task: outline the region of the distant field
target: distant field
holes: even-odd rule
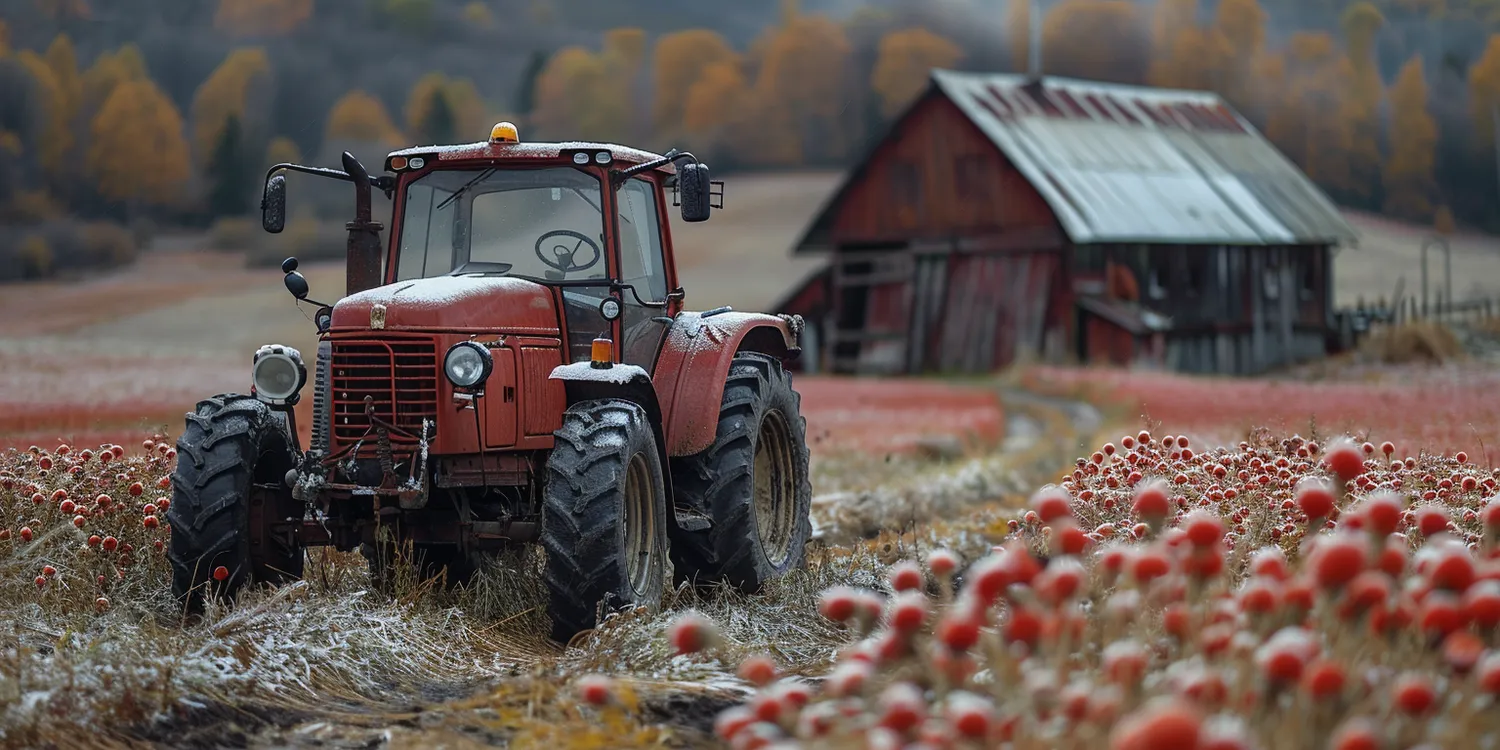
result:
[[[179,429],[182,414],[202,395],[244,388],[249,355],[258,344],[276,341],[311,351],[315,345],[309,305],[295,306],[274,269],[246,269],[238,256],[214,252],[189,238],[176,238],[163,249],[148,253],[133,267],[90,281],[0,286],[0,415],[0,445],[65,436],[83,441],[121,439],[164,426]],[[764,310],[820,266],[821,258],[790,258],[790,248],[839,184],[842,175],[830,171],[789,174],[728,176],[725,209],[705,224],[672,223],[677,263],[690,308],[705,309],[726,304],[742,310]],[[1405,275],[1407,294],[1415,293],[1419,278],[1418,250],[1424,231],[1374,217],[1350,214],[1362,236],[1361,247],[1344,250],[1336,260],[1336,297],[1340,305],[1390,295],[1398,279]],[[1464,234],[1453,239],[1453,272],[1458,293],[1500,294],[1500,239]],[[304,265],[315,298],[334,299],[342,292],[341,263]],[[1434,285],[1442,278],[1437,254],[1432,260]]]

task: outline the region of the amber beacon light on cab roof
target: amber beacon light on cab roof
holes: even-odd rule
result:
[[[307,545],[363,550],[375,585],[389,587],[403,564],[455,584],[470,580],[485,557],[515,545],[542,544],[554,638],[567,641],[615,608],[656,605],[672,580],[726,581],[748,591],[801,565],[811,529],[806,426],[787,366],[800,352],[801,317],[731,311],[686,312],[674,262],[668,210],[676,206],[686,222],[704,222],[722,203],[723,187],[692,154],[673,150],[663,155],[602,143],[526,143],[511,123],[499,123],[484,142],[393,151],[376,177],[347,152],[340,170],[279,163],[268,172],[262,200],[263,227],[273,234],[285,228],[287,175],[295,171],[353,183],[357,208],[348,228],[346,291],[335,304],[316,303],[294,257],[283,263],[286,287],[298,301],[316,304],[319,342],[310,377],[300,351],[273,343],[254,352],[249,393],[214,395],[185,416],[169,512],[175,592],[189,608],[257,582],[279,583],[300,576]],[[394,202],[386,247],[371,211],[372,188]],[[292,408],[311,390],[311,442],[302,445]]]

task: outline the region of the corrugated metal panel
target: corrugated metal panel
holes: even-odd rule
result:
[[[1326,196],[1262,136],[1212,93],[1155,89],[1048,77],[1042,87],[1031,87],[1024,76],[933,71],[935,83],[989,137],[1043,195],[1074,243],[1139,242],[1211,244],[1293,244],[1353,241],[1357,235]]]

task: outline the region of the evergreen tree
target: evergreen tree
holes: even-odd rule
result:
[[[210,212],[215,216],[238,216],[246,214],[249,209],[249,185],[254,181],[243,140],[243,135],[239,118],[231,113],[226,119],[224,127],[213,151],[209,164],[211,189],[208,197]]]
[[[516,112],[525,115],[531,114],[535,110],[537,83],[538,79],[547,65],[549,56],[545,52],[538,50],[533,52],[523,73],[516,99]]]
[[[420,139],[421,143],[446,144],[454,143],[456,139],[456,118],[447,97],[442,89],[435,89],[431,95],[431,101],[426,114],[420,125]]]

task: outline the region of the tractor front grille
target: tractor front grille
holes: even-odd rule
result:
[[[331,413],[330,415],[331,398],[330,370],[332,346],[330,342],[324,341],[319,344],[315,366],[313,401],[313,421],[311,435],[311,448],[327,452],[330,448]]]
[[[345,446],[368,436],[367,444],[375,444],[371,421],[366,413],[365,400],[370,399],[376,417],[414,435],[420,434],[424,419],[436,421],[439,371],[435,342],[429,339],[392,338],[371,340],[337,340],[332,343],[332,427],[334,442]],[[415,442],[412,438],[394,433],[390,436],[393,442]]]

